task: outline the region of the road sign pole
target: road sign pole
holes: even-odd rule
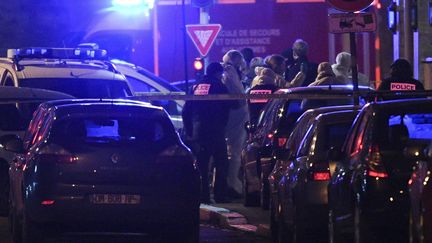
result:
[[[186,0],[182,0],[182,18],[184,30],[183,28],[183,34],[184,56],[184,62],[185,80],[185,90],[186,94],[189,94],[189,87],[188,74],[188,70],[187,65],[188,67],[187,48],[187,39],[186,20],[185,1]]]
[[[205,8],[200,8],[200,24],[204,24],[205,25],[209,24],[209,11],[208,13],[209,8],[207,7],[203,7]],[[204,72],[206,72],[206,69],[209,63],[209,58],[210,57],[206,56],[204,58],[203,56],[204,64]]]
[[[358,77],[357,62],[356,37],[356,33],[354,32],[350,32],[350,42],[351,62],[352,77],[353,87],[353,101],[354,105],[359,105],[358,85]]]

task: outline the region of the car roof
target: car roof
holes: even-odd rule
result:
[[[344,122],[350,119],[352,119],[358,114],[359,110],[353,110],[355,109],[351,110],[341,110],[328,112],[320,114],[316,117],[316,120],[319,121],[327,123],[339,123]]]
[[[417,98],[413,99],[403,99],[383,101],[369,103],[365,105],[365,109],[372,109],[376,111],[392,112],[396,112],[403,111],[412,112],[426,110],[432,110],[432,99],[424,98]]]
[[[275,93],[278,94],[291,94],[289,93],[298,94],[320,94],[315,92],[321,92],[330,93],[334,92],[337,94],[338,92],[342,92],[344,93],[348,91],[352,92],[353,90],[353,85],[318,85],[320,86],[315,86],[299,87],[284,89],[280,89]],[[359,91],[364,92],[370,92],[374,91],[374,89],[370,87],[366,86],[358,86]]]
[[[8,49],[8,58],[0,58],[1,65],[8,65],[13,66],[16,71],[17,77],[21,79],[34,78],[74,78],[119,80],[126,81],[125,77],[115,69],[114,65],[108,61],[106,50],[93,50],[78,48],[52,48],[28,47],[30,48],[12,49]],[[49,73],[46,69],[50,69]]]

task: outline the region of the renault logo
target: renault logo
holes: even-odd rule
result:
[[[118,154],[116,153],[114,153],[111,157],[111,159],[112,163],[116,164],[120,161],[118,160],[120,159]]]

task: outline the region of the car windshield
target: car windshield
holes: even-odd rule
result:
[[[53,124],[52,140],[53,142],[67,147],[74,146],[78,144],[90,144],[104,146],[116,146],[120,144],[127,144],[130,146],[138,146],[156,151],[160,151],[168,146],[176,144],[178,141],[175,131],[169,120],[160,117],[156,119],[152,118],[136,116],[111,116],[107,117],[92,116],[65,118]]]
[[[52,90],[69,94],[77,98],[123,98],[131,95],[130,90],[126,82],[115,80],[93,79],[87,79],[55,78],[30,78],[26,79],[20,79],[20,86],[23,87],[38,88],[43,89]]]

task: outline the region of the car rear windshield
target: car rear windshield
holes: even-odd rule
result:
[[[352,124],[352,121],[348,121],[350,122],[335,124],[327,125],[325,128],[325,137],[326,139],[324,143],[324,148],[321,149],[323,150],[328,150],[333,147],[340,148],[341,148],[350,129]]]
[[[131,95],[131,92],[126,82],[115,80],[94,79],[70,78],[30,78],[26,79],[20,79],[20,86],[23,87],[38,88],[57,91],[72,95],[77,98],[122,98]]]
[[[119,145],[138,146],[151,150],[158,151],[162,150],[167,147],[178,143],[178,138],[173,127],[168,118],[164,119],[163,117],[153,118],[134,116],[130,117],[120,116],[101,117],[99,116],[85,116],[83,117],[75,117],[62,119],[53,124],[52,140],[54,143],[62,145],[66,147],[83,143],[104,146],[115,146]]]
[[[407,134],[410,139],[421,139],[432,140],[432,113],[420,113],[418,114],[412,114],[390,115],[388,118],[388,127],[391,129],[399,125],[399,130],[403,129],[406,130]]]

